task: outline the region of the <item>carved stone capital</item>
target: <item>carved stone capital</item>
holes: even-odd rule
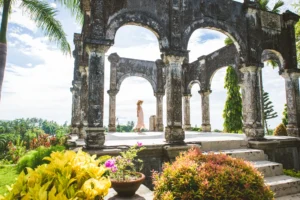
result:
[[[199,94],[203,96],[209,96],[212,92],[212,90],[201,90],[197,92],[199,93]]]
[[[183,94],[183,98],[187,100],[191,100],[189,99],[193,96],[190,94]]]
[[[116,96],[118,94],[119,90],[113,89],[115,90],[108,90],[107,93],[111,96]]]
[[[247,72],[253,73],[260,72],[258,71],[262,69],[261,68],[256,66],[245,66],[241,68],[240,69],[241,73],[249,73]]]
[[[288,10],[281,15],[283,15],[283,19],[287,24],[288,25],[294,26],[299,20],[300,19],[299,16],[292,12]]]
[[[120,56],[116,53],[112,53],[114,54],[110,54],[108,58],[108,60],[112,63],[118,63],[120,59]]]
[[[164,62],[167,64],[174,63],[178,63],[182,64],[185,58],[186,57],[175,55],[165,55],[164,58]]]
[[[164,93],[154,93],[154,96],[157,97],[162,97],[166,94]]]
[[[281,74],[281,76],[285,79],[293,79],[291,80],[298,79],[300,76],[300,72],[289,72],[288,70],[284,70]]]
[[[95,54],[102,53],[106,53],[109,49],[112,46],[107,45],[91,44],[86,44],[86,50],[90,56],[91,53],[97,53]]]

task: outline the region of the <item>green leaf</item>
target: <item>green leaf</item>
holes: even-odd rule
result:
[[[41,28],[45,35],[49,37],[49,40],[55,42],[63,53],[67,54],[67,53],[71,55],[71,49],[69,44],[67,40],[65,32],[63,31],[61,23],[57,20],[55,18],[57,11],[46,2],[45,1],[31,0],[23,0],[21,4],[21,7],[25,9],[28,13],[31,19],[35,21],[38,27]]]

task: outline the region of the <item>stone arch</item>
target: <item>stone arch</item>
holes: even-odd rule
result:
[[[187,86],[186,90],[188,94],[191,94],[191,90],[194,85],[197,84],[199,85],[199,88],[201,88],[201,84],[199,80],[194,80],[190,81],[190,82]]]
[[[279,67],[279,71],[283,71],[285,67],[285,61],[282,56],[281,53],[275,50],[270,49],[266,49],[262,52],[261,61],[261,62],[265,62],[266,61],[271,60],[275,61],[278,65]]]
[[[218,68],[217,68],[210,74],[209,79],[209,89],[211,88],[211,84],[214,77],[217,72],[218,71],[223,68],[229,67],[229,66],[228,64],[228,66],[222,66]],[[239,83],[241,83],[241,75],[239,71],[236,66],[236,65],[230,65],[230,66],[232,66],[234,69],[238,77]]]
[[[203,17],[202,19],[194,21],[186,26],[183,33],[183,44],[185,49],[187,49],[188,45],[188,43],[193,32],[197,30],[197,29],[204,28],[218,31],[223,33],[232,39],[236,48],[238,53],[242,55],[245,55],[246,49],[246,44],[242,37],[238,32],[237,28],[234,28],[227,24],[221,21],[206,17]]]
[[[120,13],[118,13],[113,16],[109,19],[108,24],[106,31],[106,39],[114,41],[117,30],[121,27],[125,25],[135,25],[143,27],[149,30],[154,33],[157,38],[159,43],[160,49],[168,49],[169,47],[169,42],[167,36],[166,31],[163,25],[158,22],[160,21],[156,19],[149,13],[138,11],[125,11]]]
[[[146,79],[150,84],[152,88],[154,93],[158,92],[157,91],[156,82],[149,77],[144,74],[140,73],[136,73],[132,74],[133,73],[127,73],[120,77],[117,81],[117,90],[120,91],[120,88],[123,82],[126,78],[133,77],[140,77]]]

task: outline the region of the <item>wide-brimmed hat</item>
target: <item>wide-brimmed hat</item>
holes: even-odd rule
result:
[[[143,104],[143,100],[138,100],[137,105],[141,104],[142,102]]]

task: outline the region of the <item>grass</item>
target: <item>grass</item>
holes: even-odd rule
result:
[[[7,190],[6,185],[10,185],[14,183],[16,178],[17,178],[18,174],[17,175],[16,167],[14,166],[0,166],[0,195],[7,193]]]

